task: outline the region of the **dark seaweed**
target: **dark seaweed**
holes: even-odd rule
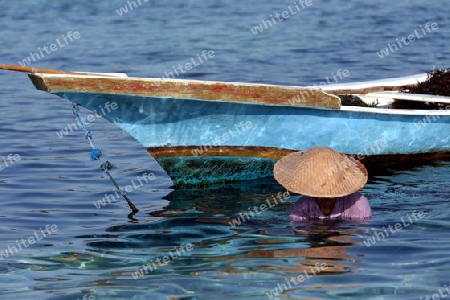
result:
[[[450,96],[450,68],[444,69],[437,68],[432,71],[427,72],[427,80],[419,83],[417,85],[405,87],[406,88],[401,91],[405,93],[421,94],[425,94],[445,96]],[[439,103],[427,103],[414,101],[400,100],[395,100],[391,108],[398,109],[417,109],[434,110],[443,109],[449,104]]]
[[[378,101],[376,101],[370,104],[368,104],[362,100],[358,97],[354,95],[337,95],[340,97],[341,101],[341,105],[346,106],[352,106],[371,107],[375,107],[378,105]]]
[[[450,68],[444,69],[438,69],[440,68],[432,70],[434,71],[427,72],[427,80],[421,82],[414,86],[410,86],[401,92],[404,92],[418,94],[428,94],[446,96],[450,96]]]

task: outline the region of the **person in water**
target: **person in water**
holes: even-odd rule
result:
[[[349,219],[366,220],[371,218],[372,214],[367,198],[358,192],[368,181],[368,172],[362,163],[350,156],[335,151],[327,147],[316,147],[307,151],[292,153],[279,160],[274,167],[274,178],[289,191],[303,195],[290,209],[289,216],[292,221],[303,221],[311,219]]]

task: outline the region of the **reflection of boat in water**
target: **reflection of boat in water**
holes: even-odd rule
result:
[[[261,258],[280,259],[295,259],[293,263],[285,264],[281,264],[276,266],[267,261],[267,266],[258,268],[259,271],[275,271],[313,273],[320,273],[323,275],[349,273],[353,268],[345,262],[358,263],[360,259],[351,257],[347,249],[354,245],[352,239],[353,235],[357,233],[357,230],[348,228],[348,222],[338,221],[322,220],[307,223],[290,228],[286,230],[268,229],[264,229],[258,232],[266,238],[257,240],[262,244],[266,244],[266,247],[249,247],[239,249],[241,250],[248,250],[241,254],[222,256],[215,258],[211,258],[211,260],[220,260],[247,259],[252,258],[257,259]],[[286,241],[297,239],[289,248],[278,248],[279,244],[286,244]],[[317,272],[316,266],[326,264],[326,269]]]
[[[229,220],[253,204],[263,200],[269,195],[283,191],[274,179],[257,181],[249,181],[232,184],[214,185],[207,189],[177,189],[165,198],[171,201],[164,210],[157,213],[162,219],[143,217],[136,223],[118,221],[99,232],[99,227],[104,227],[103,222],[97,229],[87,228],[75,237],[77,243],[85,243],[87,251],[60,254],[46,253],[40,259],[47,268],[58,268],[62,266],[69,271],[82,269],[89,273],[102,267],[107,269],[100,274],[94,273],[97,286],[116,287],[126,280],[151,288],[153,295],[173,295],[173,299],[208,299],[212,294],[230,291],[232,299],[240,299],[241,291],[239,283],[246,282],[245,294],[250,294],[256,299],[264,299],[269,290],[284,283],[289,289],[285,294],[292,295],[312,291],[341,290],[340,279],[329,279],[358,271],[359,257],[352,254],[353,238],[359,229],[355,226],[340,222],[321,222],[295,225],[288,221],[286,211],[295,197],[259,215],[254,219],[234,228],[227,224]],[[145,265],[155,262],[183,244],[189,243],[194,246],[192,250],[166,264],[150,270],[135,281],[133,275]],[[292,277],[304,276],[304,281],[291,289],[285,279]],[[324,270],[316,271],[324,264],[328,267]]]
[[[196,255],[196,259],[206,266],[215,266],[213,271],[208,268],[196,270],[194,274],[198,276],[258,276],[270,278],[270,283],[266,287],[285,282],[286,277],[303,275],[307,281],[312,276],[321,276],[345,274],[354,271],[360,259],[348,250],[356,245],[353,240],[358,231],[359,223],[351,223],[342,221],[328,220],[295,224],[286,228],[287,212],[291,204],[297,200],[295,196],[237,226],[231,226],[230,221],[241,213],[248,212],[249,208],[264,202],[266,198],[284,190],[272,179],[251,182],[247,181],[236,184],[213,185],[207,189],[195,188],[174,190],[166,198],[171,203],[163,210],[151,214],[155,216],[167,217],[176,225],[176,218],[182,218],[185,226],[186,218],[195,219],[195,230],[204,230],[217,233],[209,239],[203,239],[195,244],[199,247],[207,247],[209,252]],[[327,269],[316,269],[325,265]],[[308,286],[315,281],[302,284]]]
[[[238,216],[243,212],[249,213],[249,209],[267,202],[267,199],[271,199],[281,193],[286,192],[284,188],[277,183],[273,178],[264,178],[256,180],[251,180],[239,182],[233,182],[225,184],[216,184],[210,185],[206,188],[202,187],[192,187],[185,189],[176,189],[170,192],[164,199],[168,200],[169,204],[162,210],[150,213],[154,216],[163,217],[190,216],[204,216],[204,214],[222,213],[231,219],[225,218],[221,219],[217,218],[215,222],[221,222],[229,226],[230,220]],[[288,200],[272,207],[271,211],[286,214],[291,204]],[[247,223],[259,222],[257,218],[254,218]]]

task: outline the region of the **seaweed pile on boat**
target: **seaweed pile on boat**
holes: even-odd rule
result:
[[[369,104],[363,101],[360,97],[353,95],[338,95],[338,96],[341,100],[341,105],[346,106],[351,106],[370,107],[375,107],[378,105],[378,101],[373,102]]]
[[[432,71],[427,72],[427,79],[424,81],[412,86],[407,86],[400,92],[418,94],[423,94],[445,96],[450,96],[450,68],[444,69],[437,68]],[[395,100],[392,106],[393,108],[402,109],[442,109],[449,104],[439,103],[425,103],[413,101],[403,100]]]
[[[450,68],[444,69],[439,69],[439,68],[427,73],[427,81],[421,82],[414,86],[409,87],[407,92],[417,94],[428,94],[444,96],[450,96]]]

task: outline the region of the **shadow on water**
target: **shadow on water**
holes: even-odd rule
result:
[[[369,159],[363,159],[361,162],[365,165],[368,170],[369,174],[369,181],[371,177],[380,176],[394,176],[402,172],[407,171],[412,171],[417,170],[424,167],[440,167],[448,165],[450,161],[450,154],[445,154],[447,155],[438,156],[438,158],[432,157],[427,158],[427,156],[423,155],[416,159],[398,158],[398,161],[395,163],[385,164],[377,162],[372,161]]]

